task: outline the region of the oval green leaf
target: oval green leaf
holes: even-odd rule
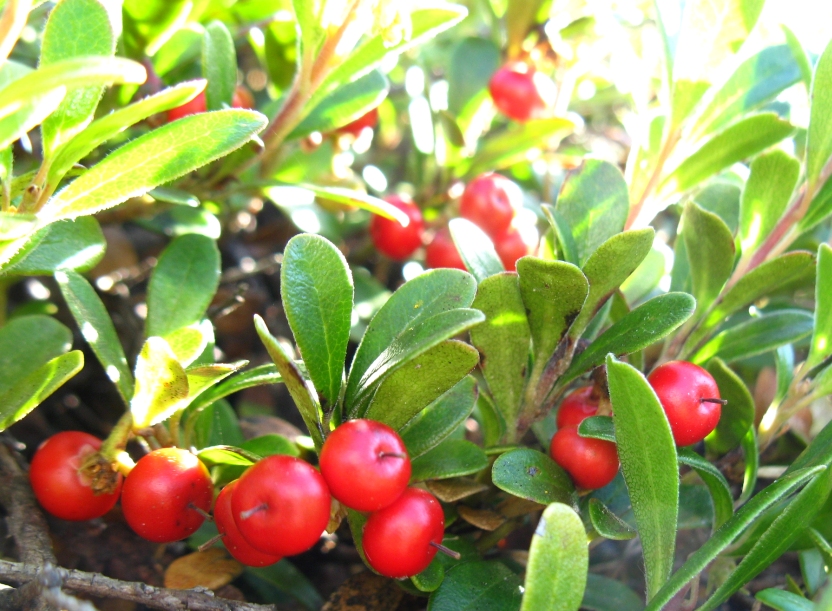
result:
[[[468,441],[459,439],[446,439],[446,440],[412,461],[411,481],[422,481],[432,479],[444,479],[476,473],[488,467],[488,459],[484,451],[478,446]]]
[[[502,454],[494,463],[492,469],[492,478],[494,485],[512,495],[546,505],[556,502],[577,506],[577,497],[574,486],[568,474],[550,458],[540,452],[527,448],[520,448]]]

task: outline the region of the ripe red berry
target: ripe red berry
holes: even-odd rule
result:
[[[460,216],[473,222],[489,235],[493,236],[504,233],[508,228],[516,212],[522,205],[523,195],[519,186],[508,178],[494,173],[487,173],[479,176],[467,184],[460,200]]]
[[[88,457],[100,449],[102,442],[97,438],[84,432],[74,431],[65,431],[52,436],[39,447],[32,460],[29,473],[31,486],[37,499],[46,511],[61,519],[75,521],[87,520],[102,516],[114,506],[118,499],[122,484],[122,475],[117,475],[117,485],[115,491],[108,493],[96,494],[91,487],[91,479],[78,470]]]
[[[586,418],[595,415],[598,409],[598,400],[592,398],[593,386],[585,386],[575,390],[565,397],[560,406],[558,411],[556,420],[558,429],[564,428],[568,426],[577,426]]]
[[[465,271],[466,269],[448,229],[443,227],[436,232],[432,241],[428,245],[426,249],[425,258],[426,265],[430,268],[453,268]]]
[[[365,128],[373,128],[377,125],[378,119],[378,108],[373,108],[362,116],[347,124],[338,128],[336,131],[337,134],[350,134],[357,138]]]
[[[604,440],[579,436],[576,426],[566,426],[555,433],[550,446],[550,455],[562,468],[568,472],[577,486],[586,489],[595,489],[603,487],[610,483],[615,477],[619,468],[619,462],[615,443]]]
[[[268,566],[279,561],[281,556],[265,554],[257,550],[246,541],[240,532],[235,522],[232,514],[231,501],[234,489],[239,480],[235,480],[223,488],[215,502],[213,516],[219,533],[223,535],[222,542],[231,555],[244,565],[258,567]]]
[[[406,489],[411,473],[411,464],[404,442],[392,428],[380,422],[364,419],[346,421],[331,433],[324,444],[320,456],[320,470],[333,496],[347,507],[360,511],[375,511],[391,504]]]
[[[154,542],[165,543],[183,539],[194,533],[204,522],[204,516],[210,509],[213,498],[213,487],[209,472],[203,463],[192,453],[180,448],[161,448],[146,455],[139,460],[126,479],[122,493],[122,509],[128,525],[143,538]]]
[[[718,387],[713,377],[704,369],[692,363],[684,361],[672,361],[659,366],[648,376],[648,380],[656,393],[668,419],[676,445],[683,446],[694,444],[702,440],[717,426],[721,413],[721,400]]]
[[[501,113],[510,118],[521,122],[545,117],[550,113],[553,106],[556,94],[556,86],[550,78],[524,63],[512,63],[499,68],[492,77],[489,84],[489,91],[496,107]]]
[[[254,98],[251,92],[243,85],[236,85],[232,100],[231,107],[233,108],[254,109]]]
[[[436,498],[424,489],[408,488],[390,505],[370,515],[363,529],[363,546],[367,560],[372,568],[382,575],[393,578],[404,578],[418,574],[428,566],[437,552],[435,545],[441,545],[444,533],[444,516],[441,506]]]
[[[207,108],[205,93],[204,90],[191,100],[177,107],[167,110],[167,122],[169,123],[178,119],[191,115],[206,112]]]
[[[401,261],[407,259],[421,246],[424,227],[421,211],[415,203],[398,195],[389,195],[383,199],[405,213],[410,221],[407,226],[403,226],[396,220],[388,219],[378,215],[373,215],[370,224],[370,235],[377,250],[392,259]]]
[[[494,247],[504,266],[507,271],[516,271],[516,261],[520,258],[529,254],[530,247],[524,240],[520,232],[512,226],[507,231],[493,237]]]
[[[294,457],[282,455],[274,455],[263,459],[248,469],[240,478],[232,496],[231,503],[234,520],[244,538],[256,549],[267,554],[282,556],[298,554],[307,550],[313,546],[326,528],[330,517],[331,497],[325,481],[318,471],[306,462]]]

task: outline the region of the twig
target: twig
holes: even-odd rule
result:
[[[203,590],[180,590],[155,587],[139,582],[128,582],[109,578],[99,574],[58,568],[51,571],[59,576],[62,588],[81,594],[104,598],[115,598],[136,602],[152,608],[168,611],[276,611],[275,605],[262,605],[219,598],[215,597],[212,592]],[[43,573],[41,569],[19,563],[0,560],[0,582],[7,582],[17,584],[27,583],[36,579]]]

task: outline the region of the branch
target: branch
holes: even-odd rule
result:
[[[80,594],[104,598],[115,598],[136,602],[152,608],[168,611],[276,611],[275,605],[262,605],[219,598],[215,597],[212,592],[203,590],[180,590],[155,587],[139,582],[128,582],[106,577],[100,574],[45,566],[43,569],[14,562],[0,560],[0,582],[18,584],[25,583],[48,576],[50,589],[54,591],[57,586]],[[59,586],[55,585],[57,577]]]

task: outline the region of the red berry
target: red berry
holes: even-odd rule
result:
[[[362,116],[347,124],[338,128],[336,131],[337,134],[350,134],[357,138],[365,128],[373,128],[377,125],[378,119],[378,108],[373,108]]]
[[[209,512],[213,498],[213,486],[208,470],[192,452],[178,448],[161,448],[146,455],[139,460],[126,479],[122,494],[122,509],[128,525],[140,536],[153,542],[166,543],[183,539],[194,533],[204,522],[204,512]]]
[[[522,206],[523,195],[519,186],[509,179],[498,174],[492,173],[487,173],[479,176],[467,184],[460,200],[460,216],[472,221],[491,236],[501,234],[507,230],[515,214],[516,210]]]
[[[91,487],[91,480],[79,470],[85,459],[100,449],[102,442],[97,438],[84,432],[74,431],[65,431],[52,436],[39,447],[32,460],[29,473],[31,486],[37,499],[46,511],[63,520],[80,521],[87,520],[102,516],[114,506],[118,499],[122,484],[122,476],[117,474],[117,488],[111,493],[96,494]]]
[[[382,575],[393,578],[404,578],[418,574],[428,566],[437,552],[437,548],[432,544],[441,545],[444,533],[444,516],[441,506],[436,498],[424,489],[408,488],[390,505],[370,515],[363,529],[363,546],[367,560],[372,568]]]
[[[426,249],[425,257],[426,265],[430,268],[453,268],[465,271],[466,269],[448,229],[443,227],[437,231],[433,239]]]
[[[253,109],[254,107],[254,99],[252,93],[245,87],[241,85],[236,85],[231,104],[232,108]]]
[[[375,511],[391,504],[406,489],[411,473],[411,465],[404,442],[392,428],[380,422],[363,419],[346,421],[331,433],[324,444],[320,456],[320,470],[333,496],[349,508],[360,511]]]
[[[659,366],[648,376],[648,380],[656,393],[668,419],[676,445],[683,446],[694,444],[704,439],[717,426],[721,413],[721,404],[719,390],[714,378],[704,369],[692,363],[684,361],[672,361]]]
[[[619,462],[615,443],[604,440],[579,436],[576,426],[567,426],[558,430],[552,440],[550,448],[550,455],[560,466],[568,472],[577,486],[586,489],[595,489],[603,487],[610,483],[615,477],[619,468]]]
[[[411,256],[422,244],[422,235],[424,228],[421,211],[413,202],[396,195],[389,195],[383,199],[405,213],[410,221],[407,226],[403,226],[396,220],[388,219],[378,215],[373,215],[370,224],[370,235],[377,250],[392,259],[397,260],[404,260]]]
[[[243,564],[248,566],[261,567],[273,564],[281,560],[280,556],[265,554],[257,550],[244,539],[237,526],[232,515],[231,502],[233,492],[238,480],[234,481],[225,486],[216,499],[213,514],[214,519],[219,533],[223,535],[222,541],[226,548],[233,557]]]
[[[169,123],[178,119],[191,115],[206,112],[207,108],[205,93],[204,90],[191,100],[177,107],[171,109],[167,111],[167,122]]]
[[[560,429],[569,426],[577,426],[586,418],[595,415],[598,409],[598,400],[592,398],[593,386],[585,386],[575,390],[565,397],[561,404],[557,414],[557,427]]]
[[[489,90],[495,105],[500,112],[511,119],[523,122],[532,119],[542,118],[550,114],[556,96],[556,86],[550,78],[524,63],[514,63],[503,66],[494,73],[489,84]]]
[[[516,260],[529,254],[529,246],[524,240],[519,231],[512,226],[504,233],[493,237],[494,247],[504,266],[507,271],[516,271]]]
[[[294,457],[283,455],[274,455],[261,460],[246,471],[238,481],[231,502],[234,520],[244,538],[256,549],[267,554],[282,556],[298,554],[307,550],[316,543],[328,524],[330,516],[331,497],[325,481],[318,471],[306,462]]]

